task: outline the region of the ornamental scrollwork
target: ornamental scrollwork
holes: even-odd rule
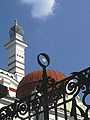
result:
[[[62,105],[63,107],[63,112],[65,119],[66,120],[68,120],[68,115],[67,111],[69,112],[69,116],[73,117],[74,120],[78,120],[78,117],[83,118],[82,120],[89,120],[90,118],[90,111],[89,113],[90,107],[90,102],[87,100],[90,99],[90,68],[88,68],[79,72],[74,72],[68,77],[62,80],[57,82],[53,79],[49,77],[47,77],[47,89],[45,92],[45,87],[43,87],[43,80],[38,81],[40,82],[40,86],[38,86],[39,84],[38,84],[32,94],[28,96],[21,99],[16,99],[15,102],[8,106],[6,106],[0,109],[0,120],[13,120],[13,118],[18,118],[22,120],[27,120],[25,119],[32,120],[32,118],[35,118],[37,120],[39,120],[40,116],[43,116],[43,118],[45,117],[44,114],[46,113],[50,113],[53,108],[55,116],[55,120],[56,120],[59,111],[60,111]],[[70,103],[71,101],[71,106],[69,110],[67,107],[68,103]],[[77,100],[81,101],[82,105],[80,106]],[[46,108],[45,106],[46,104]]]

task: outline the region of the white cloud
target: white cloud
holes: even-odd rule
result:
[[[46,17],[53,14],[54,9],[55,5],[55,0],[21,0],[23,4],[25,4],[30,5],[32,9],[31,8],[31,13],[33,17],[37,18],[41,18]]]

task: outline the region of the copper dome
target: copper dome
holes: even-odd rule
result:
[[[35,71],[27,75],[23,78],[19,84],[17,89],[16,96],[19,98],[30,95],[31,94],[31,90],[32,92],[33,90],[39,82],[37,81],[42,80],[42,77],[43,71]],[[65,78],[64,74],[63,73],[52,70],[48,70],[47,72],[47,76],[50,77],[56,81],[59,81]]]

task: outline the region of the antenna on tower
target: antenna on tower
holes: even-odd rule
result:
[[[16,18],[14,21],[15,26],[16,25],[18,25],[18,22]]]

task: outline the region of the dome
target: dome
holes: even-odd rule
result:
[[[19,98],[27,96],[31,94],[31,93],[35,88],[38,84],[40,79],[41,81],[42,79],[42,77],[43,71],[35,71],[27,75],[23,78],[19,84],[17,89],[16,96]],[[51,70],[47,70],[47,76],[55,80],[56,81],[54,82],[59,81],[65,78],[64,74],[63,73]]]

